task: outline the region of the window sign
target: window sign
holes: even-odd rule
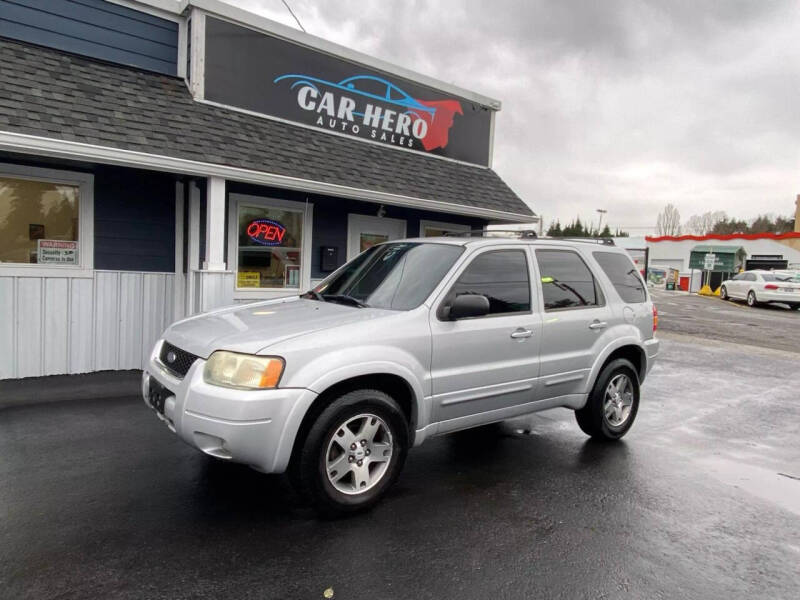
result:
[[[44,263],[68,265],[78,265],[78,226],[79,186],[11,177],[0,176],[0,263]]]
[[[268,219],[256,219],[249,224],[247,228],[247,233],[250,238],[257,243],[262,245],[271,246],[281,245],[287,229],[281,223]]]
[[[239,208],[238,219],[237,262],[237,289],[299,288],[300,283],[300,274],[302,263],[302,248],[303,212],[284,208],[261,206],[250,206],[242,204]]]
[[[44,264],[68,264],[73,265],[78,264],[78,245],[76,241],[67,241],[40,239],[37,242],[37,262]]]
[[[428,154],[435,154],[486,166],[489,162],[492,109],[466,99],[273,36],[211,17],[206,17],[205,98],[212,101],[292,121],[316,128]]]

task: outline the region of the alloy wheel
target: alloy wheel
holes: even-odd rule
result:
[[[624,374],[619,374],[611,379],[606,388],[603,404],[603,416],[607,423],[613,427],[619,427],[625,424],[630,417],[632,409],[634,397],[634,387],[628,375]]]
[[[350,495],[363,493],[377,485],[386,474],[393,454],[393,440],[391,430],[384,420],[373,414],[360,414],[346,420],[335,429],[327,445],[325,456],[325,468],[329,483],[338,491]]]

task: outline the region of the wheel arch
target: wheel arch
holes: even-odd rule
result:
[[[616,344],[606,347],[596,361],[592,369],[591,375],[588,380],[589,385],[586,393],[590,393],[599,377],[606,365],[616,359],[623,358],[631,362],[636,370],[640,384],[644,382],[647,372],[647,355],[645,350],[639,342],[631,339],[632,340],[621,340]]]
[[[309,401],[295,407],[283,433],[274,471],[279,472],[285,469],[296,455],[297,450],[316,419],[331,402],[345,393],[358,389],[376,389],[384,392],[397,401],[408,423],[409,446],[413,446],[416,428],[420,418],[423,397],[421,389],[410,372],[405,373],[400,366],[383,364],[381,369],[377,364],[358,370],[349,369],[331,372],[313,385],[312,389],[320,391]]]

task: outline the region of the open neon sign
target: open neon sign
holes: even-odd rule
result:
[[[251,222],[247,228],[247,234],[253,241],[259,244],[269,246],[276,246],[281,244],[287,229],[279,222],[267,219],[258,219]]]

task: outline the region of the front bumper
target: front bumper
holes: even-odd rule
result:
[[[182,380],[177,378],[159,363],[157,358],[161,343],[159,341],[142,376],[142,392],[144,401],[173,432],[186,442],[207,454],[221,459],[244,463],[262,472],[283,472],[288,464],[295,435],[306,409],[317,395],[313,391],[300,388],[280,388],[268,390],[236,390],[208,384],[203,380],[204,359],[197,359]],[[161,391],[159,384],[164,388],[154,406],[150,402],[150,389]]]

